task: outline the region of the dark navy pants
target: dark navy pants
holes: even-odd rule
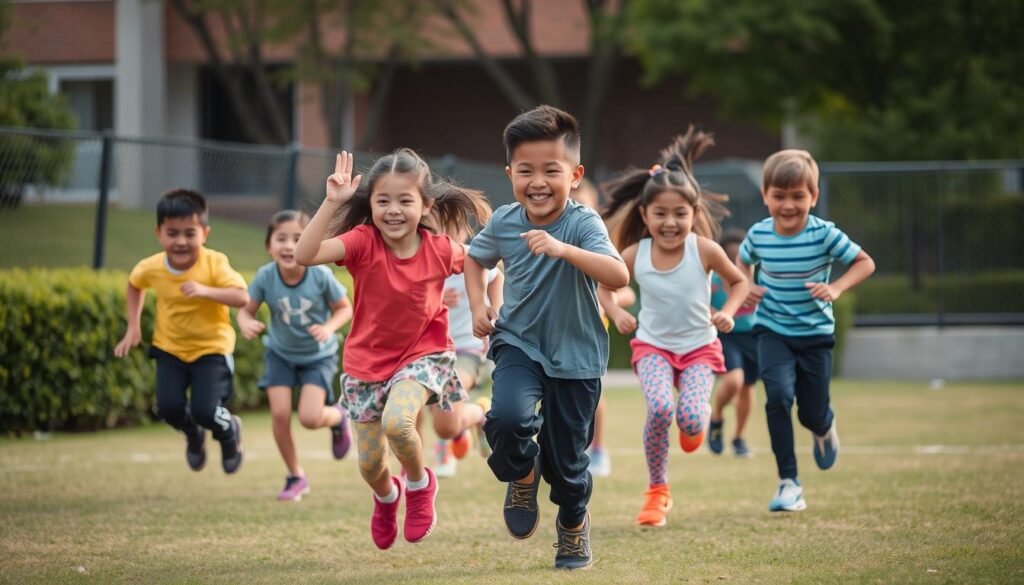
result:
[[[760,373],[767,393],[766,410],[768,427],[780,479],[797,479],[797,463],[794,447],[794,434],[791,411],[795,398],[798,420],[803,426],[820,436],[826,434],[832,425],[834,414],[830,407],[829,385],[832,369],[832,353],[835,343],[834,335],[824,335],[801,337],[781,335],[759,325],[754,330],[757,336]]]
[[[231,426],[231,414],[225,406],[233,392],[233,372],[227,356],[216,354],[205,355],[192,362],[185,362],[173,355],[151,346],[150,356],[156,360],[157,365],[156,382],[157,414],[172,427],[188,435],[196,435],[204,428],[209,429],[215,439],[222,442],[235,439],[234,430]],[[191,386],[191,400],[187,399],[186,390]]]
[[[593,438],[595,413],[601,392],[600,378],[580,380],[554,378],[547,375],[541,366],[516,347],[502,343],[491,350],[494,361],[492,408],[483,427],[492,451],[488,463],[497,478],[504,482],[520,480],[529,474],[539,453],[542,476],[551,486],[550,500],[559,507],[559,519],[563,526],[577,526],[583,522],[593,487],[592,477],[588,470],[589,458],[585,451]]]

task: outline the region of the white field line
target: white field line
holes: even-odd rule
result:
[[[114,455],[98,453],[85,457],[62,454],[53,459],[32,461],[0,461],[0,474],[13,474],[51,471],[58,468],[65,469],[72,467],[90,467],[95,465],[146,464],[184,463],[184,456],[176,449],[158,452],[136,452]],[[1024,454],[1024,444],[974,445],[931,445],[869,446],[843,445],[840,453],[845,456],[870,456],[891,455],[918,456],[965,455],[999,456]],[[279,459],[277,449],[259,449],[247,448],[245,454],[246,460]],[[299,453],[302,460],[330,461],[334,457],[326,450],[304,450]],[[644,457],[642,448],[609,448],[610,454],[617,456],[629,456]],[[703,448],[692,454],[685,455],[674,449],[671,453],[673,457],[711,456],[709,451]],[[770,456],[772,451],[767,446],[750,449],[756,454]],[[353,450],[344,462],[353,461],[355,454]],[[215,448],[209,455],[216,460],[218,454]]]

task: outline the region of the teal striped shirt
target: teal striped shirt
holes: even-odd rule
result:
[[[740,259],[750,267],[760,263],[757,282],[767,290],[756,311],[757,324],[762,325],[781,335],[794,337],[833,334],[835,326],[832,304],[812,297],[804,283],[829,282],[833,261],[850,264],[862,249],[832,223],[810,215],[803,230],[792,236],[781,236],[774,231],[774,221],[771,217],[761,221],[750,228],[740,248]]]

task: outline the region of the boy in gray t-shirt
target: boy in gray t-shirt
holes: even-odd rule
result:
[[[508,161],[507,171],[518,203],[500,207],[471,243],[465,271],[475,335],[491,337],[490,357],[496,365],[493,377],[493,403],[483,430],[494,452],[487,461],[498,479],[508,483],[504,511],[505,524],[513,538],[528,538],[538,525],[537,491],[541,475],[551,485],[551,501],[558,506],[556,568],[579,569],[591,564],[587,505],[593,488],[585,451],[592,437],[594,413],[601,393],[600,378],[607,369],[608,338],[601,319],[596,293],[597,283],[616,289],[628,285],[628,273],[599,216],[589,208],[568,200],[570,191],[579,184],[585,170],[579,163],[580,140],[577,122],[571,115],[550,106],[541,106],[517,117],[505,128],[504,139]],[[484,272],[501,261],[505,267],[504,303],[498,315],[484,303]]]

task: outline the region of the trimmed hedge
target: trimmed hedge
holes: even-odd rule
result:
[[[155,386],[155,365],[147,356],[153,326],[155,297],[147,293],[142,319],[143,343],[122,360],[113,357],[113,348],[126,331],[124,291],[128,280],[126,272],[95,272],[87,269],[27,270],[0,270],[0,389],[0,434],[41,429],[85,430],[154,420]],[[247,341],[239,333],[235,353],[235,389],[231,404],[234,409],[264,405],[265,397],[256,385],[262,370],[263,345],[259,340]],[[339,279],[351,290],[348,273],[338,272]],[[265,305],[260,314],[265,321],[268,316]]]

